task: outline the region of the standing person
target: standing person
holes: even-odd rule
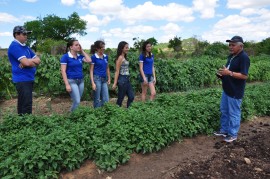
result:
[[[226,42],[229,42],[229,47],[230,55],[228,56],[228,60],[225,67],[219,69],[217,73],[222,80],[222,84],[223,90],[220,107],[221,113],[221,118],[220,120],[221,126],[219,131],[214,133],[216,135],[225,137],[223,141],[230,142],[237,140],[238,132],[240,127],[241,115],[241,108],[242,99],[244,95],[246,80],[248,77],[248,72],[250,65],[250,60],[245,51],[244,53],[243,46],[244,46],[242,37],[238,36],[234,36],[231,40],[226,40]]]
[[[33,97],[32,95],[34,82],[35,78],[36,68],[40,63],[40,58],[26,45],[27,37],[32,31],[28,31],[22,26],[15,26],[13,30],[13,35],[14,39],[10,45],[8,49],[8,57],[12,67],[12,79],[15,84],[18,96],[17,107],[17,111],[19,115],[28,114],[32,114],[32,107]]]
[[[109,97],[108,86],[110,83],[110,72],[108,62],[108,57],[104,52],[105,48],[105,44],[103,41],[99,40],[92,45],[90,50],[91,54],[94,54],[91,56],[92,62],[90,68],[90,74],[93,92],[94,94],[94,99],[93,104],[94,108],[100,107],[104,105],[104,103],[108,102],[109,101]]]
[[[142,52],[139,57],[140,80],[142,89],[142,93],[141,95],[142,101],[145,101],[148,88],[149,86],[151,95],[150,97],[150,100],[154,100],[154,99],[156,95],[155,85],[156,83],[156,78],[154,64],[154,55],[151,53],[152,45],[149,41],[145,41],[142,46]]]
[[[116,67],[114,83],[112,89],[116,89],[116,84],[118,87],[118,94],[117,105],[122,106],[122,103],[125,96],[126,94],[128,97],[127,104],[127,108],[130,106],[134,99],[134,95],[131,83],[130,82],[129,63],[129,62],[127,59],[127,55],[129,48],[128,42],[122,41],[118,44],[117,52],[116,61]]]
[[[84,52],[84,51],[79,43],[77,39],[71,39],[67,44],[67,53],[62,56],[60,60],[61,66],[61,72],[63,80],[65,84],[66,90],[70,95],[72,99],[73,103],[70,110],[72,112],[79,106],[84,89],[83,68],[83,62],[91,63],[91,60],[88,54]]]

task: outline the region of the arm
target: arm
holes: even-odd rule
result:
[[[61,71],[62,77],[66,87],[66,91],[69,92],[71,92],[71,88],[68,82],[66,71],[66,69],[67,65],[65,64],[61,64]]]
[[[106,69],[107,73],[108,81],[107,82],[109,86],[111,80],[110,77],[110,72],[109,65],[108,63],[107,70]]]
[[[96,86],[94,81],[94,77],[93,73],[94,69],[94,64],[91,64],[90,67],[90,76],[91,80],[92,88],[95,92],[96,89]]]
[[[25,57],[20,60],[21,65],[19,66],[24,67],[34,67],[39,65],[40,63],[40,58],[37,56],[33,57],[35,58],[29,59],[28,59]]]
[[[139,65],[140,73],[143,79],[145,84],[147,83],[145,75],[143,71],[143,62],[140,62]]]
[[[120,71],[121,63],[122,65],[123,58],[122,58],[119,56],[116,62],[116,69],[115,74],[114,83],[112,87],[112,89],[116,89],[116,87],[119,75]]]
[[[82,60],[87,63],[91,63],[92,61],[89,55],[81,48],[81,53],[85,58]]]
[[[218,73],[222,76],[229,75],[234,78],[239,79],[245,80],[249,77],[248,76],[238,72],[233,72],[228,69],[229,68],[224,67],[220,69],[219,69]]]
[[[151,69],[153,69],[153,73],[154,81],[153,81],[155,85],[156,81],[156,77],[154,65],[153,64],[153,68]]]

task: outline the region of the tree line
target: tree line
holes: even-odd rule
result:
[[[72,35],[76,34],[80,36],[86,36],[86,29],[87,22],[79,17],[79,16],[75,11],[71,15],[66,18],[62,18],[57,16],[53,14],[42,18],[38,17],[36,20],[25,22],[24,25],[27,29],[36,29],[29,35],[27,44],[36,51],[43,53],[56,54],[60,54],[64,52],[65,48],[66,42],[72,38]],[[200,40],[195,36],[188,39],[182,40],[177,34],[175,37],[169,40],[169,42],[162,46],[163,48],[158,47],[160,46],[157,40],[153,37],[146,39],[141,39],[138,37],[133,38],[134,43],[131,49],[133,51],[137,51],[141,49],[141,46],[144,41],[150,41],[154,47],[154,52],[157,57],[163,58],[167,56],[175,58],[179,58],[187,56],[199,56],[203,55],[222,56],[226,56],[228,52],[227,44],[220,42],[209,43],[208,41],[204,41]],[[245,42],[245,49],[249,55],[255,56],[259,54],[266,54],[270,55],[270,36],[260,42],[251,41]]]

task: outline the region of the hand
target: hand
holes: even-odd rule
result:
[[[153,79],[153,84],[156,84],[156,78]]]
[[[230,75],[230,73],[229,69],[224,66],[222,67],[224,68],[220,68],[218,71],[218,74],[222,76],[229,75]]]
[[[147,84],[147,80],[144,76],[143,80],[144,78],[144,84]]]
[[[80,44],[79,45],[79,52],[82,53],[83,53],[83,50]]]
[[[96,86],[94,82],[92,85],[92,90],[96,91],[94,90],[96,90]]]
[[[117,84],[113,84],[112,89],[115,90],[117,86],[115,85]]]
[[[66,91],[70,93],[72,91],[70,85],[68,85],[70,84],[66,85]]]
[[[108,79],[107,84],[110,85],[111,81],[110,83],[110,79]]]

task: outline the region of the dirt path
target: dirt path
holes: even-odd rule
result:
[[[72,172],[63,172],[60,177],[64,179],[160,179],[183,178],[239,178],[252,178],[256,179],[263,178],[270,178],[270,141],[269,137],[270,133],[270,117],[260,117],[262,118],[257,118],[252,121],[242,123],[240,131],[239,140],[233,143],[229,144],[222,142],[222,138],[211,136],[200,136],[192,138],[187,138],[180,142],[176,142],[159,152],[145,155],[139,154],[132,154],[130,161],[126,165],[120,166],[113,172],[102,172],[90,161],[86,161],[81,168]],[[244,158],[251,160],[251,164],[247,164]],[[263,154],[259,156],[258,151]]]

